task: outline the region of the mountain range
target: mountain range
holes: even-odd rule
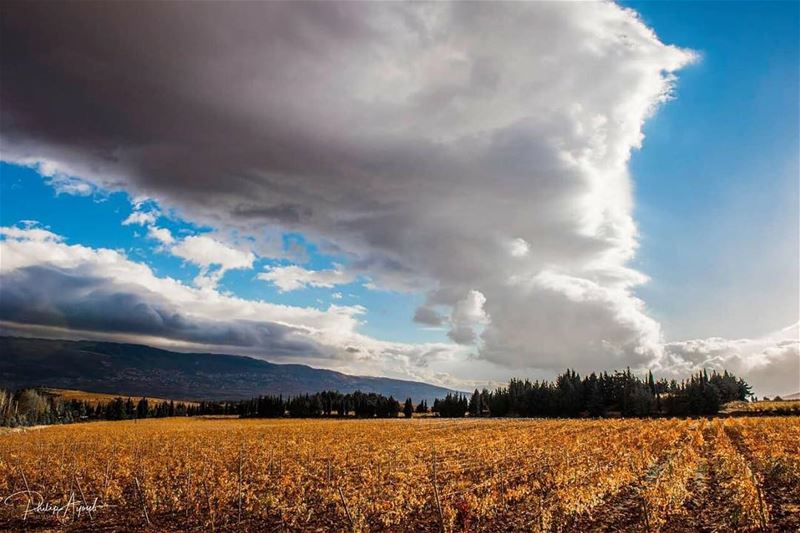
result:
[[[0,336],[0,388],[11,389],[42,387],[73,389],[135,397],[150,396],[184,400],[235,400],[270,394],[293,395],[331,390],[347,393],[357,390],[393,396],[401,401],[409,396],[416,402],[424,399],[430,401],[454,391],[425,383],[380,377],[355,376],[299,364],[277,364],[250,357],[222,354],[173,352],[143,345],[106,342],[38,339]]]

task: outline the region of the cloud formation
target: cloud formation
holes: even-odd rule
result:
[[[187,236],[170,248],[170,252],[174,255],[201,267],[201,271],[194,281],[197,286],[207,288],[214,288],[227,270],[251,268],[256,258],[252,252],[237,249],[206,235],[198,235],[196,236]],[[173,237],[169,236],[170,243]]]
[[[172,234],[169,230],[165,228],[161,228],[154,225],[148,227],[147,237],[158,241],[164,245],[170,245],[174,243],[175,239]]]
[[[208,288],[193,288],[173,279],[157,277],[148,266],[135,262],[115,250],[66,244],[62,237],[42,227],[0,227],[0,321],[14,333],[36,325],[36,332],[59,336],[70,331],[81,336],[102,336],[172,348],[240,353],[286,362],[302,362],[359,374],[388,374],[453,385],[447,376],[436,377],[427,367],[430,362],[453,359],[459,352],[451,346],[433,343],[416,345],[379,341],[356,332],[364,309],[358,306],[331,305],[325,310],[274,304],[258,300],[245,300]]]
[[[8,159],[54,161],[67,173],[106,188],[121,188],[156,199],[199,222],[258,236],[266,225],[301,232],[347,258],[348,268],[369,274],[378,286],[407,290],[427,290],[437,305],[451,308],[450,337],[459,342],[475,343],[479,356],[507,366],[548,369],[574,362],[579,368],[646,363],[659,359],[661,331],[632,292],[645,278],[625,266],[637,248],[627,158],[642,143],[642,122],[670,95],[674,72],[693,60],[693,53],[663,43],[630,11],[611,3],[526,3],[356,4],[338,3],[144,4],[11,4],[4,6],[2,142]],[[484,297],[483,310],[490,319],[481,330],[455,318],[460,303],[477,293]]]
[[[82,178],[70,175],[65,170],[58,162],[34,158],[29,160],[22,159],[16,162],[34,168],[38,172],[53,189],[57,195],[65,194],[75,196],[89,196],[97,192],[97,187],[93,184]]]
[[[730,339],[718,338],[698,339],[666,343],[665,348],[666,355],[664,370],[679,376],[705,368],[721,370],[726,369],[738,375],[745,376],[757,395],[770,394],[794,394],[800,391],[800,322],[757,339]]]
[[[124,225],[135,225],[150,226],[154,225],[159,215],[157,211],[152,210],[144,211],[135,208],[131,213],[122,223]]]
[[[282,292],[286,292],[308,287],[332,288],[338,285],[343,285],[355,281],[356,277],[350,273],[344,271],[340,265],[334,265],[334,269],[313,271],[294,265],[286,266],[271,266],[257,276],[258,279],[272,283]]]
[[[201,268],[200,273],[195,277],[194,282],[196,286],[204,288],[215,288],[227,270],[246,269],[251,269],[257,256],[250,250],[243,250],[229,245],[208,235],[190,235],[179,240],[175,238],[169,229],[157,226],[157,220],[161,213],[155,208],[143,209],[140,203],[136,203],[132,212],[122,223],[122,225],[140,225],[147,228],[147,237],[161,243],[159,250],[167,252]]]

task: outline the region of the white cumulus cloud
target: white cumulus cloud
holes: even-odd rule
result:
[[[171,232],[166,228],[162,228],[155,226],[149,226],[147,236],[160,242],[165,245],[169,245],[175,242],[175,240]]]
[[[665,356],[661,370],[680,376],[703,369],[728,370],[745,378],[753,387],[755,395],[786,395],[800,392],[800,322],[759,338],[727,339],[716,337],[672,342],[665,344]]]
[[[169,249],[172,254],[201,267],[201,273],[195,278],[195,282],[199,287],[214,288],[226,271],[230,270],[251,268],[256,258],[252,252],[235,248],[206,235],[187,236]]]
[[[280,291],[286,292],[308,287],[318,287],[329,288],[350,283],[355,280],[355,276],[342,270],[341,265],[335,265],[335,268],[327,270],[309,270],[296,265],[268,267],[265,272],[260,273],[256,278],[272,283],[278,287]]]
[[[122,223],[122,225],[136,225],[149,226],[155,224],[158,214],[156,211],[142,211],[135,208],[131,213]]]

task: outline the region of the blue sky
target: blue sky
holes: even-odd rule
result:
[[[439,18],[414,5],[398,6],[403,24],[386,26],[390,9],[356,9],[336,28],[326,7],[275,14],[268,4],[189,10],[173,21],[154,4],[133,21],[122,4],[93,36],[74,33],[68,19],[95,15],[66,9],[48,22],[14,12],[3,65],[8,78],[0,176],[0,223],[5,229],[6,281],[17,303],[35,295],[36,266],[46,265],[98,289],[77,299],[122,293],[143,316],[105,328],[74,312],[76,301],[42,301],[33,309],[2,309],[0,320],[21,327],[63,327],[85,334],[304,362],[357,373],[396,375],[453,385],[495,382],[520,373],[545,378],[560,369],[652,368],[678,377],[699,366],[725,364],[763,377],[764,387],[793,388],[773,376],[797,367],[798,277],[799,9],[797,2],[624,2],[639,18],[611,4],[496,4],[490,14],[473,6],[438,5]],[[36,38],[50,24],[64,25],[55,42]],[[207,28],[207,17],[220,22],[204,41],[191,28]],[[193,334],[212,325],[225,331],[216,337]],[[272,24],[270,41],[253,21]],[[157,43],[138,39],[140,33],[163,35]],[[77,65],[60,63],[62,57],[83,57]],[[57,236],[23,232],[43,227]],[[104,283],[95,280],[105,271],[116,272]],[[137,212],[141,223],[124,223]]]
[[[637,219],[642,236],[638,264],[653,280],[639,291],[674,339],[707,336],[753,336],[779,328],[798,311],[798,183],[800,95],[798,91],[799,4],[795,2],[634,2],[624,4],[636,9],[663,40],[700,51],[702,60],[681,72],[675,98],[644,126],[646,138],[643,150],[634,154],[631,169],[636,181]],[[675,296],[692,293],[692,299]]]
[[[89,194],[70,194],[52,186],[49,178],[40,174],[37,168],[0,162],[0,184],[0,226],[13,226],[25,221],[35,221],[74,244],[121,250],[132,259],[146,263],[158,276],[175,278],[189,284],[201,269],[195,264],[159,250],[158,243],[147,236],[147,230],[139,225],[122,225],[123,221],[134,211],[134,201],[127,192],[95,189]],[[228,271],[220,282],[219,288],[247,299],[261,299],[276,303],[295,306],[325,308],[332,304],[362,305],[369,311],[363,320],[362,331],[368,335],[399,342],[425,342],[446,340],[445,332],[439,329],[421,327],[410,320],[423,297],[417,294],[387,290],[365,289],[366,279],[330,288],[312,287],[283,293],[273,284],[256,279],[256,274],[266,266],[287,264],[287,261],[258,259],[252,269]],[[286,249],[293,242],[300,242],[306,253],[302,265],[309,270],[329,269],[339,258],[321,253],[313,242],[306,241],[301,234],[288,233],[284,237]],[[212,228],[187,222],[174,212],[159,217],[159,227],[167,228],[175,235],[199,235],[211,233]],[[150,205],[155,208],[158,204],[151,201]]]

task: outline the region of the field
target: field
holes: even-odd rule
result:
[[[87,402],[93,406],[110,402],[119,397],[127,398],[127,396],[103,393],[90,392],[79,390],[51,388],[42,388],[42,391],[66,401],[75,400]],[[170,400],[159,398],[147,397],[148,402],[152,405],[157,405],[165,402],[169,402]],[[197,402],[192,402],[180,401],[187,405],[197,405]],[[131,398],[136,402],[140,397],[136,396]]]
[[[731,402],[724,405],[721,414],[741,415],[746,414],[753,415],[764,414],[769,415],[774,414],[795,415],[800,414],[800,400],[784,400],[780,401]]]
[[[507,419],[318,420],[150,419],[140,421],[87,423],[0,434],[0,530],[128,531],[136,528],[157,531],[507,531],[511,530],[586,531],[606,530],[643,531],[797,531],[800,523],[800,417],[763,417],[705,420],[612,420],[580,421]],[[95,503],[89,510],[79,508],[81,502]]]

